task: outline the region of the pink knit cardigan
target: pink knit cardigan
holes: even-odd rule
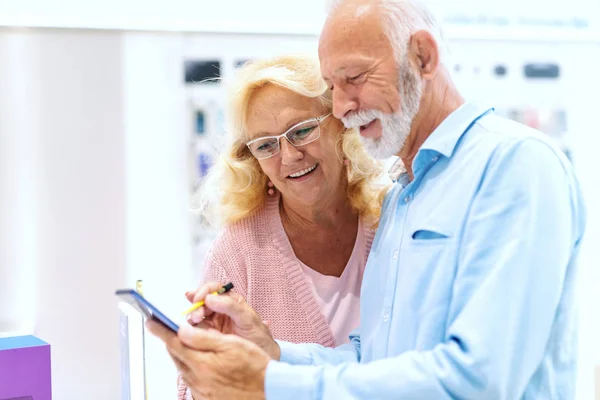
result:
[[[325,317],[321,311],[284,230],[279,213],[279,195],[269,197],[265,206],[252,216],[225,228],[216,239],[205,260],[204,281],[233,282],[235,291],[244,296],[249,304],[261,315],[262,319],[268,321],[271,332],[276,339],[297,343],[315,343],[330,347],[335,347],[333,334]],[[373,241],[374,231],[364,227],[366,244],[364,256],[366,261]],[[178,386],[179,400],[192,400],[184,384],[180,381]]]

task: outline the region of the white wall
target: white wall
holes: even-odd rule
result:
[[[128,283],[141,278],[144,282],[144,294],[170,316],[179,317],[180,312],[189,306],[183,294],[198,284],[192,280],[191,189],[189,183],[189,151],[191,144],[186,117],[187,113],[182,64],[184,45],[181,35],[172,34],[128,33],[123,35],[123,81],[124,93],[126,162],[125,167],[127,202],[127,269]],[[147,379],[149,399],[173,399],[176,395],[176,370],[162,343],[150,336],[146,340]]]
[[[598,247],[600,240],[600,181],[597,150],[600,146],[600,130],[597,123],[597,105],[594,100],[590,101],[588,94],[600,93],[600,79],[589,79],[588,73],[583,71],[575,78],[579,81],[579,85],[571,87],[569,97],[577,100],[577,107],[572,107],[571,122],[573,130],[573,151],[574,163],[582,188],[587,207],[587,226],[579,260],[580,270],[580,318],[581,322],[580,339],[580,358],[585,369],[580,369],[579,394],[581,399],[591,399],[593,391],[593,367],[600,368],[600,314],[597,309],[600,302],[600,251]],[[571,63],[583,65],[585,70],[600,61],[600,43],[593,48],[578,54],[589,61],[583,63],[573,55]],[[596,381],[596,390],[600,391],[600,381]]]
[[[39,85],[36,97],[32,98],[31,117],[38,120],[39,171],[38,224],[39,233],[36,335],[52,344],[54,396],[58,399],[80,399],[84,393],[87,399],[117,399],[120,386],[119,378],[118,317],[113,291],[125,281],[125,199],[122,77],[121,72],[122,59],[120,34],[107,32],[38,31],[31,34],[35,42],[33,46],[38,60],[35,71]]]
[[[58,399],[116,399],[120,390],[119,371],[118,315],[113,290],[124,283],[125,257],[125,200],[122,77],[120,72],[122,60],[120,34],[107,32],[23,31],[0,31],[0,71],[2,76],[0,120],[5,121],[0,127],[3,170],[9,172],[9,180],[4,173],[0,184],[4,187],[8,182],[8,204],[3,202],[2,215],[3,234],[0,246],[14,257],[1,260],[0,270],[8,271],[9,284],[3,279],[1,293],[13,293],[14,298],[2,301],[2,307],[8,304],[10,311],[24,311],[18,324],[28,333],[33,333],[51,344],[54,397]]]
[[[35,309],[35,290],[23,290],[23,288],[34,288],[36,283],[37,237],[36,221],[37,217],[37,162],[36,119],[29,118],[30,102],[35,96],[37,83],[35,74],[31,73],[37,61],[31,48],[33,38],[25,34],[0,35],[0,63],[0,284],[0,335],[30,334],[33,328]]]
[[[133,287],[135,280],[142,279],[148,296],[163,309],[175,314],[187,305],[182,293],[197,284],[191,280],[192,264],[191,222],[188,153],[190,144],[185,117],[186,103],[182,65],[184,41],[177,35],[129,34],[105,31],[33,30],[0,30],[0,214],[0,330],[8,334],[33,333],[52,345],[53,389],[55,398],[67,400],[84,398],[102,400],[120,398],[120,378],[117,300],[113,293],[119,287]],[[150,339],[148,343],[148,388],[151,400],[171,398],[175,392],[175,369],[162,344]]]

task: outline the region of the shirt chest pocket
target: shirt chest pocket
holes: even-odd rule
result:
[[[450,297],[456,261],[456,237],[453,229],[447,226],[436,224],[415,224],[407,227],[399,259],[399,283],[405,292],[406,297],[404,300],[411,306],[413,311],[422,312],[434,309],[439,309],[440,305],[447,304]]]
[[[438,231],[440,230],[428,229],[418,229],[411,234],[411,237],[413,244],[433,244],[444,241],[442,239],[449,239],[449,234]]]

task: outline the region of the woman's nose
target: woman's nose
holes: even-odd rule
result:
[[[303,153],[299,149],[295,147],[285,138],[280,138],[280,149],[282,164],[285,165],[291,165],[296,162],[303,157]]]

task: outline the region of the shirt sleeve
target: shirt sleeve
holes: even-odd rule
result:
[[[315,373],[319,370],[310,366],[335,365],[347,363],[358,363],[360,359],[360,335],[358,329],[350,333],[350,342],[335,348],[329,348],[315,344],[297,344],[277,340],[281,353],[279,361],[272,361],[268,364],[265,385],[267,398],[279,399],[287,397],[281,397],[280,388],[285,388],[286,394],[288,390],[287,386],[291,385],[301,391],[296,393],[297,398],[315,399],[317,394],[313,392],[312,381],[316,378]]]
[[[489,400],[521,397],[529,380],[541,363],[547,348],[551,343],[553,324],[561,298],[572,295],[572,285],[565,286],[573,253],[581,237],[584,214],[576,197],[576,183],[552,148],[538,139],[526,139],[497,151],[492,157],[472,202],[463,233],[445,341],[428,351],[409,351],[397,356],[364,364],[353,363],[295,366],[273,363],[268,366],[265,383],[267,399],[482,399]]]
[[[359,362],[360,358],[360,337],[358,329],[350,333],[350,342],[339,346],[335,348],[329,348],[316,344],[298,344],[277,340],[281,350],[280,362],[296,365],[317,365],[328,364],[333,365],[348,362]]]

